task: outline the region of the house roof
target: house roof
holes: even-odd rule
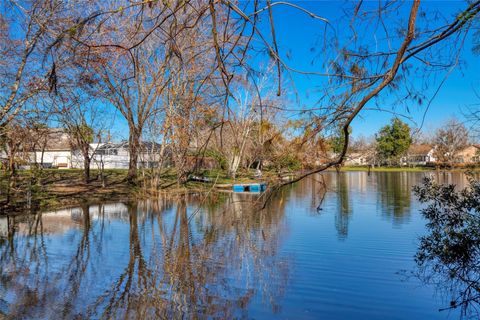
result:
[[[118,143],[107,142],[109,143],[104,143],[98,146],[97,150],[104,150],[117,149],[128,148],[128,144],[126,141],[123,141]]]
[[[67,150],[71,150],[71,143],[69,135],[61,128],[45,128],[39,130],[35,132],[31,131],[31,135],[37,135],[38,141],[34,143],[33,148],[37,151],[52,151]]]
[[[97,149],[97,150],[101,150],[122,149],[128,149],[129,147],[129,142],[124,140],[120,142],[114,143],[111,142],[100,145]],[[146,152],[159,151],[161,147],[161,144],[154,142],[140,142],[140,147],[143,152]]]
[[[409,148],[408,153],[411,154],[427,154],[432,150],[433,146],[429,144],[412,144]]]
[[[376,152],[376,150],[374,149],[369,149],[362,152],[358,151],[359,152],[350,152],[346,154],[347,159],[353,159],[366,158],[370,158],[374,156]]]

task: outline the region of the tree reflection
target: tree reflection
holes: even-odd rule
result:
[[[48,273],[41,272],[43,268],[48,270],[49,261],[46,252],[46,247],[43,235],[43,223],[41,214],[36,216],[18,217],[7,217],[8,229],[8,234],[6,239],[0,245],[0,258],[1,292],[0,296],[7,297],[7,292],[16,296],[16,301],[8,306],[9,318],[15,319],[26,318],[35,318],[39,311],[34,307],[46,302],[49,298],[50,294],[55,294],[55,290],[49,284],[49,277]],[[31,236],[29,241],[23,242],[18,241],[17,236],[18,231]],[[19,223],[23,227],[19,230]]]
[[[422,237],[418,251],[415,258],[418,266],[417,276],[426,283],[435,285],[439,291],[449,299],[448,305],[444,309],[460,309],[462,316],[478,319],[480,315],[479,309],[480,305],[480,182],[471,179],[469,188],[457,191],[454,184],[438,184],[431,178],[425,178],[423,185],[414,188],[414,191],[421,202],[429,204],[422,212],[423,216],[428,220],[427,227],[429,232],[426,236]]]
[[[382,213],[387,217],[393,220],[393,224],[400,224],[409,218],[411,201],[411,186],[414,185],[408,172],[378,172],[376,175],[377,187],[377,191],[382,207]]]
[[[244,201],[235,194],[215,199],[216,205],[194,197],[180,197],[174,201],[152,200],[128,204],[124,211],[101,206],[84,206],[64,214],[41,214],[26,217],[16,222],[12,234],[0,242],[0,296],[8,297],[6,313],[9,318],[201,318],[207,317],[230,318],[245,316],[246,309],[254,296],[258,296],[276,312],[288,277],[288,258],[278,256],[278,247],[285,228],[283,221],[285,201],[280,194],[265,211],[252,211],[251,201]],[[122,252],[113,268],[103,265],[112,253],[108,249]]]
[[[337,231],[337,235],[340,240],[345,240],[348,235],[348,231],[349,221],[352,213],[350,200],[349,197],[349,183],[347,174],[343,173],[336,174],[337,196],[337,206],[338,210],[335,216],[335,227]]]

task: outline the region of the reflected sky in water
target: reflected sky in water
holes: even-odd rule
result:
[[[316,176],[284,189],[273,197],[266,209],[260,211],[253,208],[254,196],[220,193],[206,199],[201,195],[142,201],[135,203],[100,204],[35,215],[0,218],[0,312],[8,318],[65,318],[212,318],[377,319],[438,319],[455,318],[457,314],[437,312],[445,302],[431,287],[423,286],[415,279],[402,277],[398,272],[413,269],[418,237],[425,232],[418,205],[411,192],[411,187],[420,182],[425,173],[377,173],[351,172],[338,174],[334,172]],[[437,174],[437,179],[462,186],[466,184],[466,178],[460,173]]]

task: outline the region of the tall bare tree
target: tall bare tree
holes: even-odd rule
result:
[[[2,3],[2,11],[0,15],[0,72],[2,76],[0,80],[0,128],[4,127],[18,115],[28,100],[41,92],[48,91],[48,84],[54,80],[48,76],[51,72],[50,64],[42,62],[50,61],[46,55],[46,46],[58,36],[55,31],[59,25],[58,15],[65,5],[63,1],[52,2],[45,0],[8,0]]]
[[[83,100],[78,97],[71,97],[71,99],[64,101],[58,101],[61,99],[55,99],[53,104],[54,108],[54,114],[58,122],[64,127],[70,138],[70,144],[73,152],[72,157],[72,161],[83,163],[84,182],[88,184],[90,180],[90,169],[92,160],[95,154],[96,148],[93,143],[95,139],[103,135],[107,129],[105,122],[100,124],[101,120],[100,109],[94,102]]]
[[[464,125],[464,124],[453,118],[448,121],[442,128],[438,129],[434,137],[435,149],[434,155],[438,162],[446,164],[454,162],[456,157],[458,156],[458,152],[467,146],[469,139],[468,131]]]

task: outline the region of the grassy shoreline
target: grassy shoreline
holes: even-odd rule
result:
[[[150,197],[205,192],[211,190],[214,185],[224,185],[228,190],[228,184],[256,182],[252,172],[240,172],[236,179],[228,178],[224,170],[212,170],[205,174],[211,181],[207,183],[190,181],[183,185],[177,185],[175,172],[166,169],[157,183],[158,188],[131,186],[126,179],[128,170],[105,170],[105,187],[102,183],[97,170],[92,170],[89,184],[83,183],[83,171],[78,169],[47,169],[40,172],[24,171],[19,171],[16,177],[16,184],[11,196],[11,202],[5,206],[5,191],[8,184],[6,175],[0,175],[0,215],[13,214],[23,212],[36,212],[74,206],[87,203],[95,203],[109,201],[128,201]],[[431,172],[437,169],[429,167],[376,167],[369,170],[373,172]],[[270,183],[278,182],[279,177],[275,171],[264,171],[261,180]],[[368,172],[369,168],[365,166],[345,166],[341,168],[341,172]],[[151,185],[145,172],[139,171],[139,185]],[[479,171],[480,169],[452,168],[454,169],[439,169],[443,171]],[[326,170],[330,172],[336,172],[334,168]]]
[[[128,183],[127,178],[128,170],[117,169],[105,170],[105,185],[103,185],[98,170],[92,170],[90,182],[86,184],[83,180],[83,171],[79,169],[45,169],[38,172],[27,170],[18,171],[15,177],[15,185],[11,194],[10,202],[6,205],[6,192],[9,180],[5,174],[0,175],[0,216],[2,215],[53,210],[64,207],[70,207],[82,204],[110,201],[127,201],[164,195],[179,195],[183,194],[205,192],[211,189],[214,183],[219,184],[243,183],[254,182],[250,173],[240,173],[237,179],[226,178],[226,172],[219,170],[212,170],[206,175],[212,181],[208,183],[189,181],[182,186],[177,183],[175,172],[171,170],[164,170],[155,184],[159,187],[153,188],[150,173],[139,170],[138,177],[138,186],[134,186]],[[267,181],[270,175],[266,174]]]

